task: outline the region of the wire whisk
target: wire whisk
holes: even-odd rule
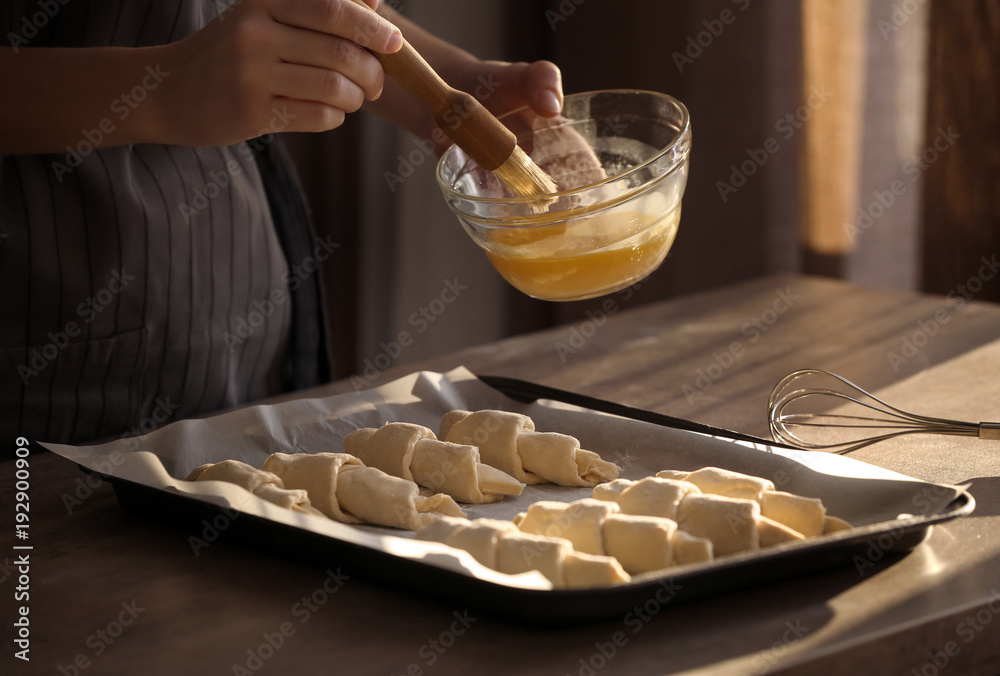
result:
[[[806,450],[823,450],[844,454],[883,440],[909,434],[936,434],[978,437],[984,439],[1000,440],[1000,423],[983,422],[974,423],[913,414],[894,407],[842,377],[827,371],[816,369],[803,369],[789,374],[777,383],[770,394],[768,405],[769,426],[775,440]],[[862,409],[858,414],[791,412],[788,407],[811,398],[830,398],[859,405]],[[812,376],[814,386],[805,387],[795,381]],[[814,441],[805,437],[814,434]]]

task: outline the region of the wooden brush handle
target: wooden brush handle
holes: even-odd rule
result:
[[[492,171],[504,164],[511,155],[517,144],[515,135],[500,122],[473,96],[449,86],[405,39],[402,48],[391,55],[372,52],[380,62],[387,75],[417,97],[430,108],[438,125],[450,138],[484,169]],[[354,1],[365,6],[361,0]]]

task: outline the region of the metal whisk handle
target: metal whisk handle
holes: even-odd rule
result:
[[[842,454],[850,452],[876,442],[904,435],[921,433],[977,437],[981,439],[1000,441],[1000,422],[969,422],[909,413],[891,405],[839,375],[820,369],[802,369],[787,375],[774,386],[768,401],[768,420],[774,439],[794,447],[812,450],[827,450]],[[829,413],[813,413],[786,409],[803,401],[827,400],[827,404],[836,402],[842,406]],[[838,430],[837,436],[827,434]]]

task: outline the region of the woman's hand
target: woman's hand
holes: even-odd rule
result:
[[[563,100],[561,74],[557,66],[550,61],[522,62],[483,61],[474,60],[466,63],[452,78],[451,85],[476,97],[489,111],[498,116],[510,111],[527,106],[542,117],[554,117],[561,111]],[[438,154],[442,153],[452,144],[444,132],[437,129],[437,124],[429,114],[426,121],[427,129],[419,133],[433,141]]]
[[[384,5],[377,11],[401,29],[405,38],[450,86],[472,94],[495,116],[526,105],[542,116],[553,117],[560,112],[563,101],[561,74],[557,66],[549,61],[521,62],[484,61],[461,49],[434,36]],[[432,143],[436,152],[441,153],[451,144],[446,135],[437,126],[430,110],[413,96],[394,83],[388,82],[386,89],[386,95],[370,107],[376,112],[419,137]]]
[[[542,117],[554,117],[561,111],[563,100],[561,73],[557,66],[550,61],[522,62],[512,62],[474,60],[465,64],[453,78],[452,86],[472,94],[491,112],[498,116],[510,111],[527,106]],[[431,127],[426,136],[435,142],[435,149],[438,154],[442,153],[452,144],[442,132],[435,129],[436,125],[431,118]]]
[[[563,93],[560,69],[553,63],[545,60],[528,63],[524,62],[476,61],[469,64],[463,69],[453,86],[474,94],[486,108],[496,115],[528,105],[535,113],[545,117],[553,117],[560,112],[563,102]]]
[[[136,143],[160,143],[199,146],[228,145],[271,131],[320,131],[336,127],[365,101],[380,97],[384,72],[371,51],[392,53],[402,44],[398,29],[371,10],[378,0],[365,0],[367,7],[348,0],[237,0],[205,28],[177,43],[141,48],[0,48],[0,72],[5,97],[18,105],[0,106],[0,154],[63,153],[89,154],[94,148]]]
[[[243,0],[223,12],[216,20],[194,35],[165,47],[163,70],[169,73],[158,95],[162,115],[157,122],[162,142],[199,146],[230,144],[272,131],[323,131],[342,125],[346,114],[357,110],[365,100],[375,100],[381,95],[384,79],[382,67],[371,52],[392,53],[403,43],[398,29],[370,9],[349,0]],[[374,9],[378,0],[365,0]]]
[[[402,44],[396,22],[418,50],[453,85],[475,94],[495,115],[526,104],[542,115],[555,115],[562,100],[560,73],[551,62],[519,63],[483,61],[432,36],[388,9],[379,8],[389,20],[371,11],[378,0],[328,0],[237,0],[205,28],[175,43],[145,48],[21,49],[0,48],[0,65],[6,96],[19,105],[0,107],[0,154],[63,152],[90,153],[94,148],[134,143],[159,143],[200,146],[233,144],[272,131],[324,131],[338,126],[364,102],[379,99],[385,82],[381,66],[371,52],[392,53]],[[381,113],[424,138],[441,138],[426,107],[395,86],[377,106]]]

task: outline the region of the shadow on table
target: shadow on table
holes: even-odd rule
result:
[[[332,630],[346,621],[367,628],[394,645],[414,645],[409,662],[383,663],[380,673],[422,673],[431,666],[434,674],[467,674],[472,664],[480,672],[494,674],[578,674],[588,676],[611,674],[674,673],[736,660],[742,663],[734,673],[768,673],[795,645],[825,627],[834,615],[828,601],[861,581],[856,570],[850,567],[682,602],[651,602],[637,606],[616,619],[567,627],[543,627],[496,619],[478,613],[471,598],[469,608],[396,593],[364,583],[346,592],[341,604],[322,620]],[[363,604],[374,594],[380,603],[359,612],[358,604]],[[376,649],[377,641],[369,641],[360,648],[363,654]],[[881,571],[898,559],[886,559],[875,565]]]
[[[893,566],[865,572],[865,583],[846,591],[835,603],[837,608],[868,608],[868,612],[849,615],[834,632],[824,637],[825,644],[851,646],[847,651],[831,651],[825,660],[810,665],[811,672],[831,675],[870,673],[872,664],[884,663],[894,673],[943,673],[947,665],[948,673],[1000,673],[982,665],[985,658],[996,660],[997,632],[995,617],[1000,595],[997,585],[997,539],[980,535],[984,526],[974,524],[972,517],[997,516],[997,477],[971,479],[972,492],[977,498],[977,508],[968,518],[936,526],[927,541]]]
[[[102,594],[114,599],[123,584],[148,609],[130,632],[130,640],[101,658],[102,668],[127,663],[126,645],[158,645],[170,664],[183,664],[184,656],[199,655],[200,673],[229,672],[239,665],[252,673],[266,662],[269,673],[326,673],[337,664],[336,673],[425,674],[468,674],[471,667],[488,674],[620,674],[673,673],[737,660],[740,665],[734,673],[766,673],[777,667],[796,647],[828,625],[834,615],[830,601],[864,581],[851,565],[682,602],[666,600],[640,604],[613,620],[549,628],[496,619],[478,611],[474,597],[466,604],[447,603],[393,590],[363,579],[366,571],[343,570],[336,561],[318,565],[302,563],[216,538],[194,551],[191,532],[116,509],[104,499],[98,514],[110,530],[129,532],[129,551],[106,551],[108,570],[118,570],[119,581],[108,580]],[[885,557],[866,571],[868,579],[908,557]],[[352,666],[343,667],[346,654]]]
[[[976,506],[970,517],[977,517],[1000,516],[1000,477],[976,477],[961,483],[969,485],[969,491],[976,500]]]

